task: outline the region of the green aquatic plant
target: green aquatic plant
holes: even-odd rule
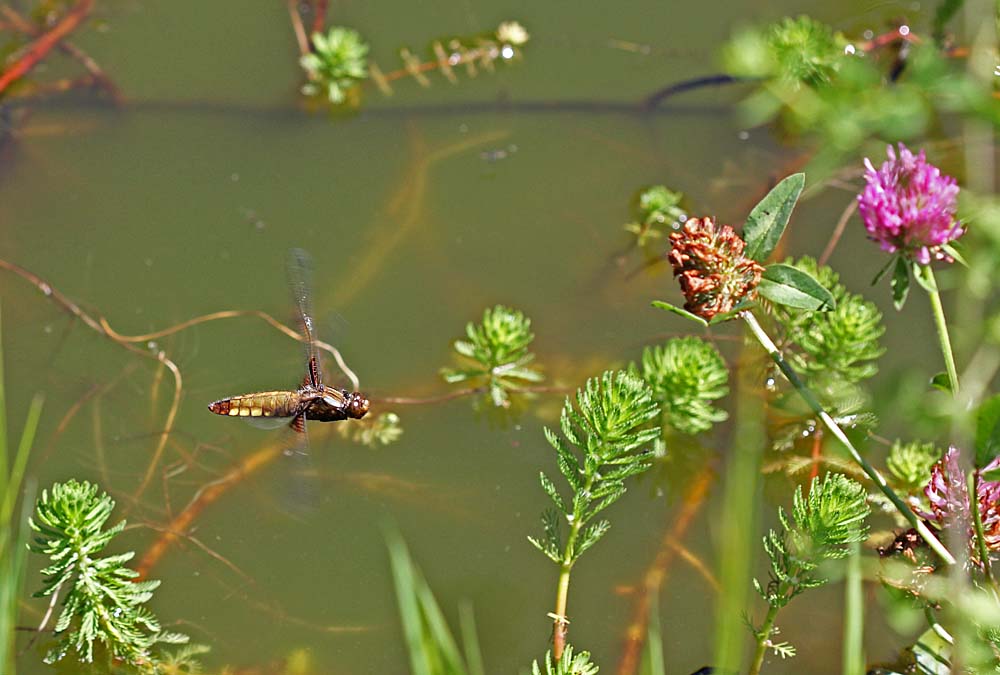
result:
[[[484,310],[483,319],[478,325],[470,321],[466,327],[467,340],[455,340],[454,348],[465,367],[458,369],[445,368],[441,370],[442,377],[449,383],[475,382],[485,389],[494,406],[505,407],[510,405],[509,393],[527,383],[536,383],[543,379],[542,374],[528,366],[535,358],[528,348],[535,336],[531,331],[531,321],[522,312],[500,305]]]
[[[672,191],[662,185],[656,185],[643,189],[640,193],[637,201],[636,220],[625,225],[624,229],[637,237],[637,245],[641,247],[651,240],[661,237],[662,233],[656,226],[666,226],[683,218],[685,214],[679,205],[683,197],[682,193]]]
[[[943,451],[934,444],[915,441],[906,444],[898,440],[891,446],[886,459],[886,466],[890,473],[894,476],[901,487],[911,494],[920,490],[930,481],[932,468],[943,455]]]
[[[814,258],[805,256],[797,260],[788,259],[784,262],[814,277],[820,285],[829,290],[835,301],[835,307],[830,311],[818,313],[781,305],[774,306],[773,314],[783,333],[782,344],[787,345],[786,356],[796,369],[808,376],[825,373],[828,379],[854,384],[874,376],[878,370],[876,361],[886,352],[879,342],[885,331],[881,314],[876,305],[860,295],[851,293],[839,281],[839,275],[826,265],[819,265]]]
[[[532,665],[531,675],[596,675],[600,668],[590,660],[590,653],[585,651],[574,653],[572,645],[566,645],[560,657],[553,659],[551,652],[547,651],[542,666],[535,660]]]
[[[389,445],[400,439],[404,431],[399,416],[395,413],[386,411],[376,416],[350,425],[337,425],[336,429],[342,436],[356,443],[372,448]]]
[[[668,340],[665,344],[644,348],[639,373],[652,389],[654,398],[660,406],[661,418],[664,424],[683,433],[695,434],[709,429],[715,424],[728,418],[727,411],[713,407],[712,403],[728,393],[729,372],[722,357],[714,346],[696,337],[691,336]]]
[[[125,520],[105,530],[115,502],[95,485],[71,480],[64,483],[55,483],[50,490],[43,490],[30,525],[36,533],[29,550],[48,556],[51,564],[41,571],[45,576],[43,587],[35,596],[65,595],[54,631],[60,642],[44,657],[47,664],[59,661],[72,649],[83,662],[94,661],[94,641],[103,643],[110,657],[143,668],[151,668],[156,659],[149,650],[157,643],[181,644],[189,641],[186,635],[161,630],[159,622],[146,605],[161,582],[152,580],[136,581],[137,573],[124,565],[135,556],[133,552],[114,555],[101,555],[105,548],[124,528]]]
[[[345,102],[350,91],[366,78],[368,73],[367,60],[369,46],[357,31],[345,27],[333,26],[325,35],[317,31],[311,35],[312,51],[302,56],[299,62],[310,80],[302,87],[303,94],[310,96],[324,95],[332,104],[340,104]]]
[[[839,474],[826,474],[823,479],[813,479],[807,494],[803,494],[801,486],[796,489],[791,516],[779,507],[778,517],[782,527],[777,531],[772,529],[764,539],[764,547],[770,559],[770,580],[765,586],[755,579],[753,585],[769,606],[763,625],[753,630],[757,641],[757,649],[750,673],[758,673],[767,649],[788,651],[787,643],[774,644],[772,640],[777,612],[802,592],[826,584],[828,580],[818,569],[824,561],[844,558],[850,553],[850,544],[867,539],[869,510],[864,486]]]
[[[769,78],[786,83],[793,88],[812,87],[830,84],[844,59],[844,51],[847,41],[845,37],[828,26],[807,16],[803,15],[796,18],[787,17],[761,29],[747,29],[740,32],[725,46],[723,56],[729,73],[743,77]]]
[[[557,466],[571,489],[571,498],[565,499],[545,472],[540,473],[541,486],[555,507],[542,513],[543,537],[527,537],[535,547],[560,567],[554,613],[554,650],[556,658],[561,658],[568,620],[566,614],[571,571],[578,558],[605,535],[611,526],[608,520],[594,518],[624,495],[626,479],[650,468],[648,445],[660,436],[660,429],[649,427],[660,411],[648,384],[634,373],[624,371],[607,372],[598,378],[592,378],[576,392],[575,402],[566,399],[560,418],[561,438],[552,430],[545,428],[546,438],[556,452]],[[560,529],[564,526],[568,529],[564,539]]]

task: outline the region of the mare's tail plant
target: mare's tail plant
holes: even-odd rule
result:
[[[822,480],[814,479],[807,494],[803,494],[801,486],[796,489],[791,516],[779,507],[778,516],[781,526],[779,531],[771,530],[764,539],[764,547],[770,559],[770,579],[766,586],[754,579],[755,588],[768,604],[768,611],[762,625],[754,628],[756,649],[750,671],[751,675],[759,674],[767,649],[784,658],[795,655],[795,648],[787,642],[777,642],[772,639],[777,633],[775,622],[778,611],[803,591],[826,584],[827,578],[817,570],[825,560],[845,558],[850,552],[850,544],[865,541],[868,531],[867,519],[869,512],[865,490],[861,484],[838,474],[826,474]]]
[[[500,305],[484,310],[482,322],[478,324],[469,321],[466,327],[467,340],[455,340],[454,347],[462,366],[456,369],[446,368],[441,370],[442,376],[447,383],[469,383],[484,389],[493,405],[506,408],[510,406],[510,392],[530,383],[540,382],[544,377],[529,365],[535,358],[528,348],[534,337],[531,328],[531,321],[522,312]]]
[[[542,488],[555,506],[543,513],[543,537],[528,537],[532,544],[560,567],[554,611],[550,614],[554,622],[553,649],[556,662],[562,659],[568,623],[567,606],[571,571],[579,557],[605,535],[611,526],[607,519],[595,520],[599,514],[623,496],[626,490],[625,480],[650,468],[648,445],[660,436],[660,429],[650,426],[660,412],[649,386],[635,372],[606,372],[599,378],[591,378],[576,394],[576,406],[567,398],[559,421],[564,438],[545,428],[546,438],[557,453],[557,466],[571,489],[570,499],[564,499],[552,480],[542,471],[540,478]]]
[[[45,576],[43,587],[35,596],[51,596],[65,592],[60,613],[54,628],[58,643],[44,659],[48,663],[59,661],[72,650],[82,662],[94,662],[94,642],[103,643],[109,659],[119,660],[145,671],[156,672],[157,657],[150,652],[156,643],[186,644],[188,636],[162,630],[155,616],[146,606],[160,581],[135,581],[138,574],[124,565],[134,556],[134,552],[112,555],[101,555],[112,539],[124,529],[125,520],[104,530],[115,504],[109,496],[90,483],[71,480],[43,491],[29,525],[37,533],[29,549],[49,557],[50,565],[41,571]]]
[[[458,82],[454,69],[463,68],[469,77],[475,77],[480,69],[493,71],[497,62],[509,62],[520,56],[522,46],[530,39],[527,31],[517,21],[502,22],[493,32],[467,37],[456,37],[432,42],[432,58],[425,60],[404,48],[399,51],[404,67],[385,73],[368,56],[369,46],[357,31],[335,25],[325,34],[318,32],[312,33],[310,51],[301,57],[300,64],[306,73],[308,80],[301,92],[308,96],[322,96],[335,105],[350,103],[357,105],[360,101],[360,85],[368,78],[387,96],[393,93],[390,82],[411,77],[424,87],[431,85],[425,73],[436,70],[452,83]]]

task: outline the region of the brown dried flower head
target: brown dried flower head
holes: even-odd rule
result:
[[[729,225],[717,226],[712,217],[688,219],[680,230],[670,235],[672,247],[668,256],[686,299],[684,309],[707,320],[730,311],[743,299],[754,299],[764,268],[755,261],[743,255],[745,243]]]

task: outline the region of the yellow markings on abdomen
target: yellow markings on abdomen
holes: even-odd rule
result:
[[[297,399],[297,393],[286,391],[273,391],[271,392],[263,392],[234,397],[229,400],[228,416],[249,417],[289,417],[293,415]]]

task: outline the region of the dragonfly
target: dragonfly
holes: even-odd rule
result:
[[[296,309],[300,329],[304,339],[306,358],[306,373],[298,389],[265,391],[233,396],[215,401],[207,405],[210,411],[219,415],[244,419],[259,426],[281,426],[286,423],[296,434],[295,446],[303,455],[308,445],[306,427],[306,420],[329,422],[363,418],[369,412],[370,400],[360,392],[328,386],[323,383],[321,363],[315,342],[315,333],[311,307],[311,259],[303,249],[292,249],[289,254],[287,268],[289,284]]]

